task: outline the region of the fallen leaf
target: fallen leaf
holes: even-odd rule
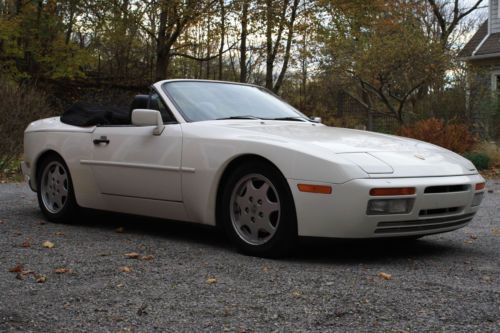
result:
[[[125,285],[121,283],[119,284],[115,287],[120,288],[125,287],[123,286]]]
[[[385,280],[390,280],[392,279],[392,275],[384,272],[380,272],[379,271],[378,276],[384,279]]]
[[[471,240],[465,240],[464,243],[469,244],[473,244],[473,241]]]
[[[59,231],[57,232],[55,232],[54,235],[59,236],[64,236],[64,233]]]
[[[155,259],[154,258],[154,256],[152,255],[145,255],[147,256],[143,256],[139,259],[147,261]]]
[[[17,265],[9,269],[9,272],[13,272],[18,273],[22,272],[23,268],[23,265],[19,264],[17,264]]]
[[[31,243],[28,241],[24,241],[21,245],[22,246],[20,247],[27,248],[31,247]]]
[[[41,274],[37,275],[35,277],[36,280],[34,280],[38,283],[45,283],[47,279],[48,278],[44,275]]]
[[[123,272],[128,273],[132,271],[132,269],[130,267],[126,266],[122,266],[121,268],[120,266],[120,271]]]
[[[263,266],[262,269],[263,272],[268,272],[269,271],[269,267],[267,266]]]
[[[71,271],[71,269],[65,268],[58,268],[54,269],[54,272],[58,274],[70,273]]]
[[[487,282],[491,282],[492,280],[492,278],[491,277],[487,275],[483,275],[482,278],[483,281]]]
[[[500,230],[498,229],[492,229],[492,233],[495,235],[500,235]]]
[[[44,248],[48,248],[50,249],[54,247],[55,245],[55,244],[49,241],[45,241],[45,243],[44,241],[42,245]]]
[[[217,283],[217,279],[214,277],[210,277],[205,281],[209,284],[213,284]]]
[[[300,291],[296,290],[292,292],[292,296],[297,298],[302,296],[302,293]]]
[[[130,252],[132,253],[126,253],[125,256],[129,259],[137,259],[141,256],[139,254],[135,252]]]
[[[118,233],[123,233],[124,232],[124,228],[123,227],[119,227],[115,229],[115,232]]]

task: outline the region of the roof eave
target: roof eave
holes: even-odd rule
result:
[[[480,55],[475,55],[464,57],[459,57],[459,60],[465,61],[478,60],[493,58],[500,58],[500,52],[498,52],[496,53],[484,54]]]

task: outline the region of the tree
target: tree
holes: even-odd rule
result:
[[[266,0],[265,5],[266,35],[266,88],[267,88],[277,93],[281,87],[288,65],[290,58],[290,53],[294,32],[294,25],[297,14],[299,0],[293,0],[292,5],[289,0],[280,1],[272,0]],[[282,41],[285,28],[287,28],[287,33],[285,49],[283,53],[283,63],[277,80],[274,83],[274,69],[278,54],[282,45]]]
[[[396,6],[383,1],[369,1],[353,3],[347,1],[332,8],[331,25],[325,27],[323,34],[326,45],[325,63],[323,67],[328,75],[334,75],[339,78],[347,93],[365,107],[369,114],[386,114],[398,120],[402,125],[405,121],[404,115],[407,110],[408,103],[416,94],[420,88],[438,78],[443,69],[445,60],[440,45],[428,39],[424,33],[421,26],[413,14],[414,10],[413,4],[399,0]]]
[[[459,0],[426,0],[430,6],[439,27],[439,39],[444,49],[449,49],[450,46],[449,41],[450,37],[461,21],[477,9],[483,2],[483,0],[476,0],[474,4],[469,8],[464,8],[460,6]]]

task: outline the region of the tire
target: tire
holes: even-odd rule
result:
[[[294,248],[297,238],[297,222],[294,201],[287,182],[280,172],[273,166],[268,163],[257,161],[253,161],[241,165],[234,170],[228,178],[224,185],[220,209],[223,226],[232,243],[244,254],[261,257],[277,258],[288,254]]]
[[[39,206],[43,214],[49,221],[58,222],[70,222],[76,214],[78,207],[75,197],[70,173],[68,168],[63,159],[59,155],[51,154],[44,158],[40,163],[37,173],[37,194]]]

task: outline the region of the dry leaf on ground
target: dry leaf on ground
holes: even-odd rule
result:
[[[46,282],[47,278],[45,275],[39,274],[40,275],[36,275],[35,278],[37,283],[42,283]]]
[[[128,273],[132,271],[131,267],[127,266],[122,266],[121,268],[120,266],[120,271],[123,272]]]
[[[19,264],[17,264],[17,265],[9,269],[9,272],[18,273],[22,272],[23,268],[23,265]]]
[[[385,280],[390,280],[392,279],[392,275],[384,272],[380,272],[379,271],[378,276]]]
[[[54,269],[54,272],[58,274],[70,273],[71,271],[71,269],[65,268],[61,268],[63,267]]]
[[[155,259],[154,258],[154,256],[152,255],[147,255],[143,256],[139,259],[147,261]]]
[[[55,232],[54,235],[59,236],[64,236],[64,233],[59,231],[57,232]]]
[[[492,229],[492,233],[495,235],[500,235],[500,230],[498,229]]]
[[[217,283],[217,279],[214,277],[211,277],[207,278],[206,282],[209,284],[213,284]]]
[[[300,291],[296,290],[292,292],[292,296],[294,297],[298,297],[302,296],[302,293]]]
[[[129,259],[138,259],[140,257],[139,253],[133,252],[129,252],[131,253],[126,253],[125,256]]]
[[[42,243],[42,245],[44,248],[48,248],[50,249],[54,247],[55,245],[55,244],[49,241],[46,241]]]

